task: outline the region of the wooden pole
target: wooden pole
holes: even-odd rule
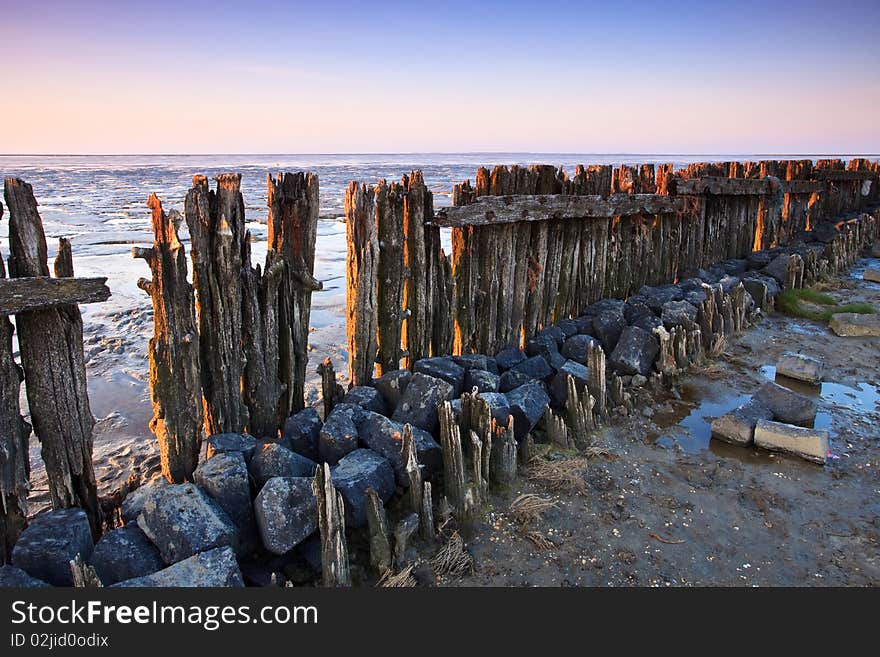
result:
[[[72,304],[51,309],[24,313],[16,316],[22,365],[27,374],[25,381],[29,408],[35,433],[41,442],[53,506],[57,508],[79,506],[86,511],[94,537],[100,537],[102,529],[102,518],[92,460],[94,419],[89,406],[82,340],[82,318],[77,306]],[[10,274],[12,278],[49,276],[45,235],[31,186],[20,179],[6,177],[4,195],[10,214]],[[70,242],[62,239],[55,265],[57,277],[73,277]]]
[[[373,376],[377,351],[376,339],[378,326],[376,273],[378,263],[379,247],[375,219],[375,194],[366,186],[352,181],[346,193],[345,210],[348,247],[347,278],[347,314],[346,329],[349,352],[349,379],[353,386],[370,384]]]
[[[325,463],[317,469],[313,482],[313,491],[317,501],[318,521],[322,552],[322,575],[324,587],[344,587],[351,586],[351,579],[347,546],[345,534],[344,504],[342,495],[333,487],[329,465]]]
[[[147,261],[152,273],[152,280],[139,279],[138,286],[150,295],[154,312],[154,334],[149,343],[151,397],[154,415],[150,427],[159,442],[162,473],[170,482],[179,483],[190,480],[198,463],[203,423],[203,408],[199,364],[199,336],[196,327],[193,288],[187,280],[186,252],[178,237],[179,213],[173,212],[165,213],[157,196],[153,193],[149,198],[155,240],[152,249],[133,248],[133,256]]]
[[[29,488],[29,462],[28,445],[31,428],[24,420],[20,412],[19,397],[23,372],[13,358],[12,341],[14,330],[12,322],[6,316],[0,316],[0,537],[0,564],[10,563],[13,546],[26,525],[27,513],[26,501]],[[0,256],[0,280],[7,280],[4,261]],[[0,203],[0,219],[3,214],[3,205]]]

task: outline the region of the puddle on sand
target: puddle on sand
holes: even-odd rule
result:
[[[657,445],[668,448],[677,446],[687,453],[695,453],[708,449],[720,456],[734,456],[745,458],[753,452],[719,441],[711,440],[711,421],[733,410],[751,399],[751,394],[728,393],[717,395],[701,386],[685,386],[682,392],[682,401],[672,404],[673,411],[666,413],[656,413],[653,421],[665,430],[654,440]],[[775,374],[775,365],[766,365],[759,369],[763,376],[799,393],[830,405],[843,407],[859,412],[880,412],[880,387],[862,381],[851,386],[833,382],[823,382],[816,386]],[[819,411],[814,424],[814,428],[829,430],[833,436],[831,413]]]

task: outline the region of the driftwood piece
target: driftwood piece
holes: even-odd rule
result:
[[[187,267],[185,250],[178,237],[179,214],[173,212],[165,213],[157,196],[153,193],[147,202],[152,212],[152,222],[155,239],[153,247],[148,249],[133,249],[133,257],[146,259],[152,273],[152,281],[140,280],[138,286],[150,294],[154,312],[154,334],[149,343],[151,401],[154,414],[149,426],[159,441],[162,473],[169,481],[177,483],[190,480],[198,463],[203,423],[203,408],[199,370],[199,337],[196,327],[193,288],[187,280]]]
[[[443,402],[438,411],[438,415],[440,427],[440,440],[443,457],[445,495],[459,516],[464,515],[466,510],[465,497],[466,482],[464,461],[459,426],[455,421],[449,402]]]
[[[373,377],[377,350],[376,338],[378,327],[376,272],[378,264],[379,248],[375,219],[375,198],[374,191],[361,184],[352,181],[346,193],[345,209],[348,251],[347,262],[347,289],[346,300],[347,314],[346,329],[349,354],[349,378],[352,385],[369,385]]]
[[[97,588],[104,587],[94,567],[86,563],[80,554],[77,554],[74,559],[69,562],[74,588]]]
[[[423,485],[422,502],[422,506],[420,514],[420,530],[423,539],[430,542],[434,541],[436,537],[436,532],[433,511],[432,488],[431,482],[426,481]]]
[[[366,513],[369,533],[371,565],[381,574],[391,569],[392,563],[392,552],[387,517],[382,501],[374,489],[371,487],[366,489]]]
[[[63,305],[102,302],[109,298],[110,294],[105,277],[93,278],[56,278],[34,277],[35,278],[0,279],[0,316],[16,314],[29,311],[53,308]]]
[[[333,408],[344,395],[344,388],[337,382],[335,370],[332,364],[330,357],[326,357],[324,361],[318,365],[316,372],[321,378],[322,384],[322,397],[324,413],[324,419],[328,418]]]
[[[605,218],[632,215],[649,215],[685,211],[689,205],[686,200],[669,196],[649,194],[620,194],[606,197],[561,195],[547,196],[532,195],[483,197],[468,205],[441,209],[435,215],[434,224],[441,227],[463,227],[526,221],[546,221],[555,219]]]
[[[407,498],[409,507],[412,512],[420,514],[422,509],[423,482],[420,467],[418,461],[416,448],[411,425],[408,423],[404,425],[402,440],[401,456],[404,466],[405,473],[408,481]]]
[[[548,408],[545,412],[543,419],[545,432],[550,444],[563,449],[571,449],[573,446],[568,434],[568,428],[563,417],[556,414],[552,409]]]
[[[496,486],[503,488],[512,484],[516,477],[518,458],[520,464],[525,465],[531,459],[534,449],[534,443],[530,433],[518,447],[514,432],[514,421],[512,415],[508,420],[508,427],[495,426],[493,433],[490,467],[490,480]]]
[[[27,373],[25,381],[29,408],[35,433],[41,444],[53,506],[57,508],[80,506],[86,511],[94,537],[100,536],[102,521],[92,460],[94,419],[89,405],[83,349],[82,318],[77,305],[67,305],[51,309],[23,313],[16,316],[22,366]],[[48,277],[47,247],[41,220],[31,186],[20,179],[6,177],[4,195],[10,214],[10,248],[9,271],[11,277]],[[69,241],[61,240],[55,266],[56,277],[74,277]]]
[[[207,178],[201,174],[194,177],[185,201],[185,219],[190,233],[193,268],[193,282],[198,313],[201,384],[204,398],[204,424],[208,434],[242,432],[248,424],[248,410],[241,398],[242,380],[245,363],[242,333],[242,272],[245,256],[245,219],[244,202],[240,190],[241,174],[218,175],[216,191],[209,190]]]
[[[317,502],[318,522],[321,544],[322,577],[324,586],[331,587],[344,587],[351,586],[351,579],[347,544],[345,534],[344,502],[341,494],[333,486],[329,465],[325,463],[317,468],[312,487]]]
[[[27,496],[29,488],[29,460],[28,445],[31,428],[22,417],[19,401],[23,372],[13,358],[12,343],[14,327],[9,318],[0,315],[0,538],[0,564],[9,563],[14,545],[27,523]],[[4,261],[0,256],[0,282],[7,282]],[[4,208],[0,203],[0,219]]]

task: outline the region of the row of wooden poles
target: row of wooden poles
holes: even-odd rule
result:
[[[786,244],[813,229],[820,219],[857,211],[879,202],[878,164],[864,159],[836,160],[696,163],[676,172],[671,165],[578,166],[571,178],[561,168],[545,165],[480,168],[473,185],[468,181],[454,187],[453,206],[435,212],[419,171],[404,177],[400,184],[381,182],[372,187],[352,182],[346,197],[349,266],[347,326],[351,383],[366,384],[376,374],[407,366],[420,357],[458,353],[494,353],[506,347],[519,345],[546,325],[567,317],[575,317],[592,302],[608,297],[625,298],[643,286],[669,283],[726,259],[743,258],[753,251]],[[442,227],[452,229],[452,252],[449,257],[438,247]]]
[[[153,247],[133,249],[134,257],[146,259],[153,277],[137,282],[152,298],[155,336],[149,342],[150,388],[154,414],[150,427],[159,441],[162,473],[171,482],[190,481],[197,465],[204,434],[248,432],[260,438],[275,438],[289,415],[303,407],[311,294],[322,287],[313,275],[318,209],[318,180],[314,174],[287,173],[268,179],[268,249],[264,267],[253,265],[238,174],[220,174],[212,191],[205,176],[194,176],[182,213],[164,211],[157,195],[149,198],[154,236]],[[46,239],[32,187],[20,179],[6,178],[3,192],[10,216],[9,280],[0,257],[0,492],[2,496],[0,563],[8,560],[15,541],[26,524],[30,472],[28,446],[31,429],[20,414],[19,389],[24,379],[33,431],[41,443],[53,508],[78,506],[85,510],[96,538],[102,534],[103,517],[92,460],[94,419],[89,406],[83,346],[83,323],[77,303],[104,301],[111,295],[105,279],[74,278],[70,242],[62,238],[54,265],[55,279],[49,276]],[[185,219],[191,239],[192,283],[188,280],[187,254],[177,230]],[[13,358],[13,334],[17,329],[21,364]]]

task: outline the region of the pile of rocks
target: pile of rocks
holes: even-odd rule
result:
[[[713,438],[741,446],[755,445],[768,450],[786,452],[820,464],[825,464],[829,446],[829,436],[827,431],[814,428],[817,411],[817,401],[775,382],[768,382],[761,386],[749,401],[728,414],[714,420],[711,425],[711,434]],[[780,358],[776,366],[778,380],[794,379],[810,385],[818,385],[823,378],[824,362],[802,354],[786,352]]]

